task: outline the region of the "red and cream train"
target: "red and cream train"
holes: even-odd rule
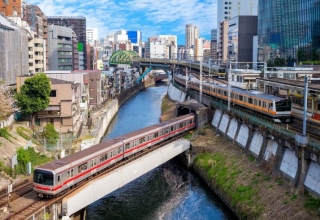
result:
[[[135,131],[110,140],[105,141],[86,149],[60,159],[41,166],[35,169],[34,173],[33,190],[37,192],[39,196],[55,196],[61,193],[85,179],[102,171],[115,163],[140,151],[153,146],[163,141],[184,133],[195,128],[196,126],[196,118],[194,114],[188,114],[170,120]]]

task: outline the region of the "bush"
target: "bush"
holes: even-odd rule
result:
[[[10,137],[12,137],[9,133],[6,127],[4,128],[0,128],[0,136],[10,141]]]
[[[43,134],[47,142],[48,143],[53,145],[56,144],[59,138],[59,134],[55,129],[53,124],[49,123],[48,123],[44,129]]]

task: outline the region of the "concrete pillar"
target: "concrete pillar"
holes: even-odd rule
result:
[[[263,143],[262,143],[260,152],[258,157],[258,161],[263,161],[264,159],[265,152],[267,147],[268,141],[267,136],[268,138],[268,136],[267,132],[261,132],[261,133],[263,137]]]
[[[304,191],[304,183],[308,169],[308,162],[305,158],[305,147],[307,146],[308,142],[308,137],[304,135],[299,135],[297,134],[295,138],[296,145],[298,149],[298,156],[297,154],[298,160],[298,176],[297,181],[295,185],[296,186],[298,187],[298,191],[299,193],[303,193]]]
[[[238,121],[237,131],[236,129],[235,135],[233,140],[233,144],[237,143],[236,142],[237,136],[238,136],[241,125],[241,123],[238,119],[237,121]]]
[[[278,144],[277,152],[276,152],[274,164],[273,171],[272,173],[276,176],[280,175],[281,174],[280,170],[281,162],[282,162],[285,150],[284,145],[284,140],[280,139],[282,138],[276,137],[275,136],[275,140]]]
[[[247,125],[249,133],[248,136],[247,142],[245,148],[245,153],[247,154],[249,150],[253,136],[254,132],[254,128],[253,126],[249,124],[250,125]]]

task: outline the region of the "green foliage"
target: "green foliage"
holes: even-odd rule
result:
[[[257,182],[261,180],[265,177],[257,172],[254,179],[252,185],[236,185],[236,180],[243,177],[242,170],[238,167],[236,163],[227,164],[226,156],[222,153],[219,152],[214,154],[208,153],[199,154],[195,159],[195,166],[199,167],[206,172],[211,181],[215,183],[216,187],[224,191],[224,194],[230,196],[232,205],[234,207],[243,207],[245,210],[239,210],[240,217],[244,219],[248,217],[247,214],[256,218],[261,214],[263,209],[262,205],[257,202],[257,190],[252,186],[257,184]]]
[[[22,147],[20,148],[19,148],[17,153],[18,165],[16,165],[15,170],[16,170],[16,174],[25,174],[27,169],[27,163],[30,162],[31,162],[32,169],[33,171],[33,167],[36,166],[52,161],[55,158],[50,158],[35,152],[34,148],[23,149]]]
[[[248,156],[250,157],[248,157],[251,162],[254,162],[255,161],[255,157],[251,155]]]
[[[16,130],[16,131],[20,136],[26,140],[30,140],[31,138],[31,131],[30,131],[25,128],[21,126],[19,126]]]
[[[43,134],[47,142],[47,143],[52,144],[56,144],[59,138],[59,134],[55,129],[53,124],[49,123],[48,123],[44,129]]]
[[[4,127],[4,128],[0,128],[0,136],[10,141],[10,137],[12,137],[12,134],[11,136],[6,127]]]
[[[270,67],[281,67],[285,66],[285,59],[277,57],[273,59],[269,59],[267,62],[267,66]]]
[[[319,209],[320,205],[320,199],[318,198],[314,198],[308,195],[307,197],[308,197],[306,202],[304,203],[304,207],[310,210],[315,210]]]
[[[20,90],[15,96],[17,106],[20,108],[21,112],[31,114],[45,109],[49,105],[50,99],[51,86],[50,85],[50,80],[44,73],[40,73],[31,78],[28,78],[21,87]]]
[[[184,135],[184,138],[188,140],[190,140],[192,136],[192,133],[187,133],[189,134]]]

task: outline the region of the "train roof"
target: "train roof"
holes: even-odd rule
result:
[[[63,158],[59,159],[38,167],[37,169],[42,169],[51,171],[60,172],[63,170],[68,169],[79,164],[83,163],[87,161],[92,157],[92,158],[104,153],[106,148],[111,147],[110,150],[119,147],[122,143],[123,140],[129,139],[139,135],[153,130],[156,131],[161,127],[168,125],[174,122],[179,122],[193,116],[189,114],[182,116],[157,124],[153,125],[125,134],[115,138],[107,140],[98,144],[92,146],[83,150],[67,156]]]
[[[278,101],[287,100],[284,98],[280,97],[265,93],[261,91],[257,90],[246,90],[234,87],[231,86],[230,89],[232,92],[237,93],[241,93],[241,94],[253,97],[255,97],[267,100],[273,100]],[[228,85],[224,84],[215,84],[203,81],[202,84],[202,86],[213,86],[216,88],[220,88],[226,90],[228,90]],[[201,81],[195,78],[193,78],[192,77],[191,82],[195,82],[198,83]],[[178,74],[177,76],[184,79],[185,81],[185,76]]]

